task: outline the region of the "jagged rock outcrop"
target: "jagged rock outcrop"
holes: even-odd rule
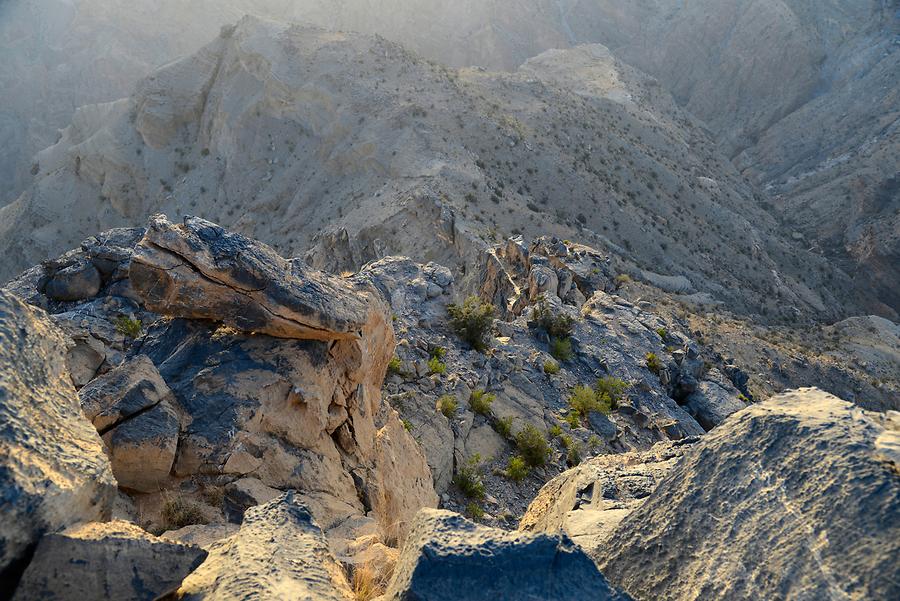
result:
[[[177,227],[160,216],[145,230],[111,232],[96,237],[65,256],[67,261],[101,261],[102,286],[95,297],[81,302],[52,300],[45,295],[43,268],[25,273],[9,286],[54,313],[53,318],[80,333],[104,357],[81,390],[82,409],[102,435],[121,487],[131,494],[144,527],[174,530],[194,521],[239,521],[246,509],[288,489],[295,489],[336,546],[345,546],[363,533],[402,537],[417,509],[438,504],[426,459],[397,416],[382,402],[380,388],[395,344],[390,314],[383,296],[368,277],[337,278],[282,259],[266,246],[194,217]],[[176,256],[162,247],[174,248],[181,268],[176,286],[161,296],[150,282],[175,282],[175,273],[160,274],[156,267]],[[238,291],[250,281],[254,292],[248,297]],[[190,308],[189,298],[199,299],[196,310]]]
[[[438,510],[423,510],[417,515],[408,539],[401,551],[392,580],[385,595],[385,599],[433,601],[465,599],[470,601],[504,599],[512,601],[534,599],[626,601],[627,597],[612,588],[587,555],[564,535],[530,534],[503,531],[482,526],[451,512]]]
[[[30,306],[6,291],[0,291],[0,422],[4,425],[0,437],[0,496],[3,500],[3,509],[0,513],[0,582],[14,582],[40,536],[81,521],[99,520],[110,517],[115,493],[116,482],[96,430],[83,415],[66,367],[65,352],[70,343],[42,310]]]
[[[348,601],[353,597],[343,571],[329,550],[327,541],[308,510],[300,502],[296,494],[288,492],[268,503],[249,509],[238,532],[211,545],[206,561],[183,582],[180,588],[166,599],[233,601],[250,598],[266,601],[277,601],[285,599],[313,599],[327,601]]]
[[[198,218],[185,218],[183,225],[174,225],[161,215],[151,217],[144,237],[136,248],[130,264],[129,279],[148,310],[175,317],[217,320],[244,331],[262,333],[277,337],[317,340],[333,340],[374,337],[370,353],[375,353],[375,345],[385,347],[390,345],[386,318],[387,308],[370,295],[351,286],[349,282],[311,269],[299,262],[286,261],[266,245],[227,231],[222,227]]]
[[[678,441],[658,443],[647,451],[597,456],[561,474],[542,487],[519,522],[519,529],[526,532],[563,532],[590,555],[596,557],[601,553],[607,540],[622,520],[643,503],[675,466],[685,453],[699,438],[694,437]]]
[[[75,526],[59,533],[45,535],[38,545],[33,559],[25,572],[13,597],[13,601],[36,601],[54,599],[68,599],[86,601],[105,599],[114,599],[118,601],[151,601],[179,586],[182,580],[202,563],[208,554],[199,547],[152,536],[134,524],[121,520],[107,523],[91,523]]]
[[[900,430],[882,414],[869,414],[833,396],[812,388],[787,393],[734,414],[690,449],[641,506],[628,515],[597,552],[601,569],[613,582],[638,599],[761,598],[813,599],[833,597],[887,599],[900,596],[900,582],[897,578],[897,558],[900,553],[900,485],[896,451]]]

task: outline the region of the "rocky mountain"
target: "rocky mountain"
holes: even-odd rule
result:
[[[633,275],[700,303],[723,301],[736,310],[792,319],[804,314],[840,315],[865,301],[848,276],[817,255],[799,249],[759,205],[757,194],[717,152],[716,147],[659,86],[596,46],[538,56],[513,74],[450,70],[419,59],[383,39],[343,34],[246,18],[197,54],[172,64],[144,80],[130,99],[81,108],[57,144],[39,154],[36,181],[16,202],[0,210],[5,275],[75,245],[94,231],[131,224],[160,209],[174,215],[197,213],[272,244],[290,256],[307,251],[312,265],[338,272],[394,252],[459,268],[471,263],[488,243],[515,232],[534,237],[545,232],[602,246],[630,263]]]
[[[364,0],[243,0],[157,3],[150,18],[131,4],[114,0],[43,1],[36,3],[13,0],[0,7],[0,42],[8,59],[0,69],[0,80],[6,81],[2,127],[7,143],[0,158],[0,172],[9,183],[6,202],[14,200],[42,170],[34,154],[58,138],[56,130],[67,126],[75,107],[124,98],[154,67],[192,52],[244,13],[383,35],[451,68],[475,64],[509,71],[546,50],[596,42],[607,46],[617,58],[655,77],[683,109],[705,124],[721,152],[763,191],[761,200],[783,228],[778,235],[833,262],[854,276],[856,289],[876,292],[866,298],[866,311],[897,319],[897,295],[896,84],[898,78],[897,3],[885,0],[831,1],[812,4],[796,0],[735,0],[682,3],[674,0],[581,2],[538,0],[439,3],[422,0],[397,0],[375,3]],[[6,278],[30,263],[31,259],[4,274]]]
[[[272,248],[193,216],[176,224],[157,214],[143,228],[110,230],[60,257],[26,271],[0,293],[2,409],[14,427],[4,431],[0,491],[14,504],[0,515],[3,582],[15,599],[61,598],[192,599],[282,598],[293,594],[316,599],[447,599],[447,591],[467,599],[644,599],[663,592],[682,599],[701,589],[746,598],[748,589],[778,593],[764,557],[777,557],[778,574],[795,574],[789,599],[829,587],[891,598],[897,498],[897,424],[894,412],[871,413],[821,392],[800,392],[764,402],[750,390],[754,378],[714,349],[728,340],[693,340],[688,317],[669,314],[661,288],[634,304],[624,298],[632,287],[599,250],[545,236],[526,247],[519,238],[491,247],[474,280],[482,297],[455,304],[462,288],[448,267],[388,256],[338,278],[277,255]],[[728,517],[717,532],[684,516],[704,516],[709,503],[753,515],[742,535],[749,557],[726,545]],[[687,538],[661,547],[707,549],[683,564],[644,551],[674,531]],[[842,532],[879,532],[878,537],[839,535],[831,544],[814,534],[820,524],[840,525]],[[867,328],[847,325],[841,344],[864,346]],[[803,545],[814,545],[831,575],[823,581]],[[784,520],[784,503],[820,517]],[[848,512],[832,500],[853,497],[869,504]],[[896,380],[885,387],[887,406],[896,409]],[[759,494],[759,487],[779,484],[781,497]],[[771,532],[778,532],[778,554],[766,554]],[[830,466],[818,480],[809,478],[811,466]],[[721,581],[709,582],[709,562],[720,569]],[[745,585],[736,570],[750,570]],[[807,374],[787,368],[799,382]]]

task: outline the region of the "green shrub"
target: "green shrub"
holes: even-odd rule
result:
[[[142,324],[141,320],[135,319],[123,315],[117,317],[115,321],[115,329],[121,334],[130,338],[136,338],[140,336],[142,331]]]
[[[550,353],[558,362],[563,362],[571,360],[574,354],[572,348],[571,339],[567,338],[550,338]]]
[[[454,304],[448,305],[448,312],[450,316],[450,325],[456,334],[479,352],[484,352],[488,347],[487,337],[490,332],[495,314],[495,309],[492,304],[482,301],[478,296],[469,296],[462,305]]]
[[[628,387],[627,383],[621,379],[610,376],[606,376],[598,379],[595,387],[600,401],[605,404],[611,409],[615,409],[618,405]]]
[[[389,361],[387,370],[388,374],[401,374],[401,361],[399,357],[395,355]]]
[[[589,449],[592,451],[596,450],[601,445],[601,439],[596,435],[591,435],[587,442]]]
[[[661,362],[655,353],[650,352],[645,355],[646,365],[649,370],[655,374],[659,374],[663,367]]]
[[[548,430],[548,433],[551,438],[561,437],[562,433],[562,428],[557,424],[553,424]]]
[[[490,408],[492,403],[495,399],[495,394],[487,393],[483,390],[479,389],[473,391],[469,400],[469,407],[477,414],[485,416],[489,416],[491,411]]]
[[[615,284],[617,290],[625,285],[630,283],[634,280],[627,274],[618,274],[614,279]]]
[[[510,459],[505,473],[506,477],[515,482],[519,483],[527,477],[528,473],[528,466],[523,458],[519,456],[515,456]]]
[[[454,478],[454,482],[465,496],[472,499],[483,499],[485,495],[485,487],[482,478],[481,456],[476,453],[467,460],[458,470]]]
[[[597,412],[609,414],[612,408],[611,403],[608,396],[599,394],[593,389],[587,386],[580,385],[574,388],[569,399],[569,405],[572,410],[572,414],[576,415],[580,418],[586,418],[590,412]]]
[[[509,416],[504,418],[499,418],[495,421],[494,426],[495,431],[501,436],[506,439],[510,439],[512,435],[512,429],[513,417]]]
[[[477,503],[473,501],[468,503],[465,510],[466,514],[473,519],[478,520],[482,519],[485,513],[482,507]]]
[[[413,429],[413,424],[407,419],[402,419],[402,424],[404,428],[407,432],[411,432]]]
[[[567,338],[571,335],[574,323],[574,319],[565,314],[555,315],[546,299],[541,297],[532,311],[531,318],[538,328],[544,329],[549,337],[562,339]]]
[[[549,360],[544,362],[543,367],[544,372],[549,375],[554,375],[560,372],[560,368],[559,363],[553,360]]]
[[[666,339],[668,335],[667,329],[663,327],[661,327],[656,329],[656,333],[659,335],[662,340]]]
[[[565,420],[571,428],[578,428],[581,424],[581,417],[579,413],[575,411],[571,411],[566,415]]]
[[[535,426],[528,424],[516,435],[515,439],[517,447],[526,464],[532,467],[543,466],[552,451],[544,435]]]
[[[446,417],[450,419],[454,416],[458,408],[458,403],[455,397],[449,393],[440,397],[437,401],[437,409]]]
[[[431,349],[430,353],[430,357],[443,361],[446,355],[446,348],[440,346],[436,346]]]
[[[431,374],[444,374],[447,368],[445,363],[444,363],[437,357],[432,357],[427,363],[429,370]]]

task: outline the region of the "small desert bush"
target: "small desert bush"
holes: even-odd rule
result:
[[[662,363],[658,357],[655,353],[650,352],[645,355],[646,365],[649,370],[655,374],[659,374],[663,367]]]
[[[351,586],[355,601],[370,601],[384,594],[391,577],[390,573],[387,574],[381,573],[370,563],[366,563],[353,569],[351,581]]]
[[[116,330],[121,334],[130,338],[136,338],[140,336],[142,331],[142,324],[141,320],[135,319],[124,315],[116,318],[115,325]]]
[[[458,470],[454,478],[454,482],[464,495],[471,499],[483,499],[485,495],[485,487],[482,478],[482,472],[481,459],[480,455],[476,453],[467,460]]]
[[[478,296],[470,296],[461,304],[448,304],[448,312],[450,316],[450,326],[458,336],[479,352],[485,352],[488,347],[488,339],[495,314],[495,308],[492,304],[482,301]]]
[[[395,355],[390,360],[387,367],[387,372],[389,375],[396,374],[398,375],[401,374],[401,361],[399,357]]]
[[[161,516],[164,527],[168,530],[176,530],[189,525],[207,523],[199,504],[179,496],[168,496],[164,499],[161,511]]]
[[[533,425],[528,424],[516,435],[515,439],[517,447],[526,464],[532,467],[538,467],[544,465],[551,452],[550,446],[544,434]]]
[[[528,467],[524,459],[520,456],[513,456],[509,461],[505,473],[506,477],[515,482],[519,483],[527,477],[528,473]]]
[[[610,376],[599,378],[595,386],[599,399],[604,403],[608,404],[611,409],[615,409],[618,405],[628,387],[627,383],[621,379]]]
[[[473,501],[468,503],[465,510],[466,514],[473,519],[478,520],[482,519],[485,513],[482,507],[477,503]]]
[[[544,372],[549,375],[554,375],[559,373],[560,369],[559,363],[553,360],[549,360],[544,362],[543,367]]]
[[[491,409],[490,410],[491,405],[495,399],[495,395],[480,389],[472,391],[469,401],[469,405],[473,412],[479,415],[487,416],[490,415]]]
[[[512,435],[512,429],[513,417],[509,416],[504,418],[496,418],[494,425],[494,429],[499,435],[505,439],[510,439]]]
[[[550,338],[550,353],[558,362],[565,362],[571,360],[574,354],[572,348],[571,338]]]
[[[444,416],[450,419],[454,416],[458,408],[458,403],[455,397],[449,393],[440,397],[437,402],[437,408]]]
[[[571,336],[574,323],[574,318],[564,314],[558,315],[554,314],[548,302],[542,296],[532,311],[531,318],[537,327],[544,330],[549,337],[562,339]]]
[[[437,357],[433,357],[429,359],[427,364],[431,374],[444,374],[447,368],[445,363],[444,363]]]

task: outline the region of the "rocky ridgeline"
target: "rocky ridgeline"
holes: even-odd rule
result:
[[[900,515],[896,415],[868,413],[826,395],[809,391],[754,405],[743,370],[719,356],[710,356],[678,325],[614,294],[623,281],[611,258],[594,249],[547,237],[526,246],[519,238],[489,250],[466,276],[497,309],[476,298],[465,302],[449,268],[398,257],[383,258],[344,278],[328,275],[212,223],[188,216],[180,225],[154,215],[145,229],[116,229],[86,240],[80,248],[27,271],[0,293],[0,409],[7,427],[0,436],[0,489],[8,507],[0,522],[3,583],[15,598],[218,599],[256,598],[371,599],[605,599],[696,598],[695,591],[735,598],[810,598],[830,590],[882,599],[896,596],[897,519]]]

